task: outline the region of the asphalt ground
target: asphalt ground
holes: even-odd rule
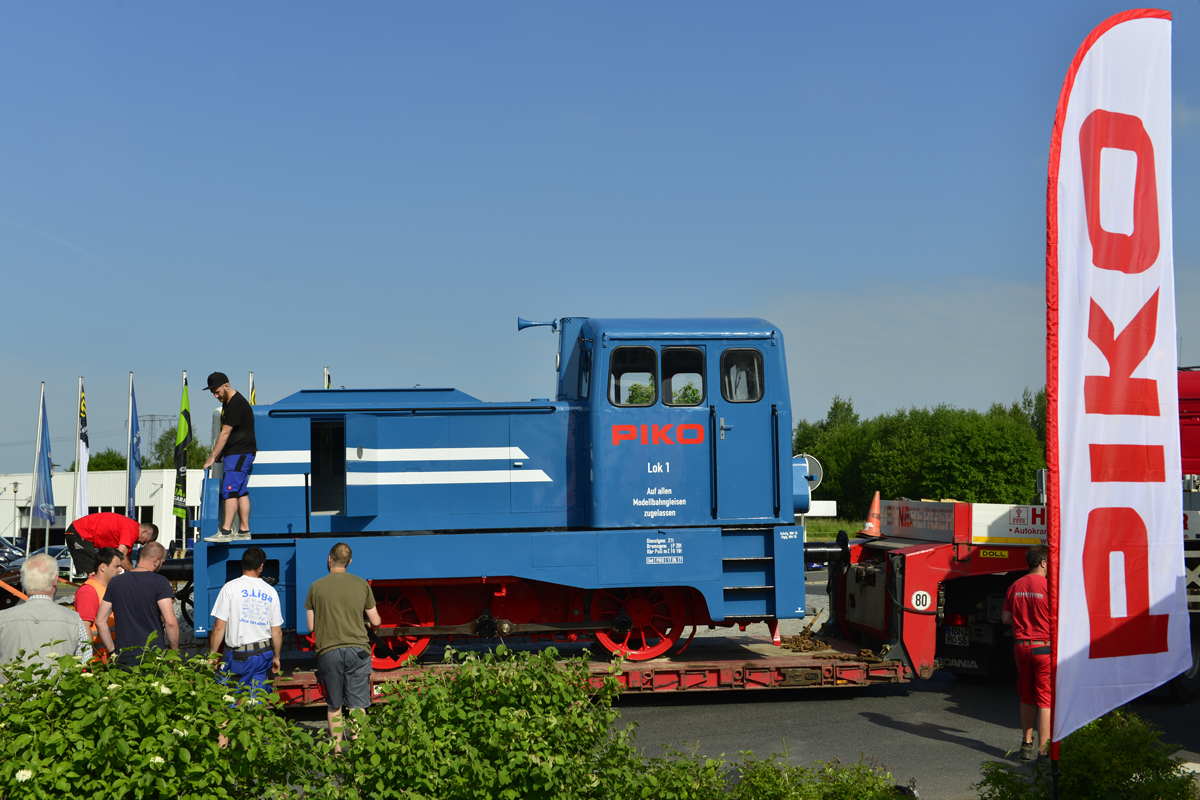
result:
[[[750,750],[760,757],[786,751],[789,763],[804,765],[817,761],[866,759],[887,767],[899,785],[913,783],[923,799],[977,798],[972,786],[981,778],[980,767],[986,761],[1017,763],[1008,756],[1020,742],[1018,707],[1014,686],[937,673],[928,681],[866,689],[772,690],[754,692],[667,696],[627,695],[618,703],[624,724],[636,723],[637,744],[651,755],[664,743],[706,756],[736,759],[739,751]],[[1191,751],[1200,751],[1200,727],[1195,726],[1198,705],[1182,706],[1163,696],[1149,695],[1129,704],[1136,713],[1164,728],[1164,740]]]
[[[751,750],[759,757],[786,752],[789,763],[804,765],[836,759],[853,762],[861,758],[887,767],[899,785],[913,784],[923,799],[946,800],[978,797],[972,786],[981,778],[980,765],[991,760],[1013,763],[1020,740],[1018,702],[1014,685],[938,672],[930,680],[858,689],[796,689],[737,692],[625,695],[618,703],[624,724],[636,723],[637,744],[649,754],[656,754],[663,743],[706,756],[736,760],[739,751]],[[1179,705],[1161,689],[1129,704],[1136,713],[1164,728],[1164,740],[1200,753],[1200,727],[1195,724],[1200,704]],[[810,573],[807,587],[809,612],[824,606],[824,573]],[[748,633],[766,635],[764,626],[748,626]],[[797,624],[782,625],[785,636]]]
[[[1012,763],[1020,738],[1017,698],[1014,685],[936,672],[931,680],[858,689],[802,689],[626,695],[617,702],[623,725],[636,724],[636,742],[649,755],[657,754],[665,743],[706,756],[737,760],[739,751],[751,750],[759,757],[786,752],[790,764],[810,765],[815,761],[866,759],[889,769],[898,785],[913,784],[922,798],[949,800],[978,797],[972,787],[981,777],[980,766],[989,759]],[[1195,724],[1200,704],[1179,705],[1161,689],[1130,704],[1133,711],[1164,728],[1164,740],[1200,754],[1200,727]],[[826,608],[824,571],[808,573],[808,619]],[[306,729],[324,729],[324,709],[289,709],[288,716]],[[724,637],[741,634],[736,627],[698,630],[697,637]],[[780,624],[783,636],[796,634],[809,620],[788,620]],[[747,625],[746,634],[767,636],[766,624]],[[564,655],[578,655],[569,647],[563,647]]]

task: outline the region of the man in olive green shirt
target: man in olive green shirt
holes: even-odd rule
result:
[[[339,542],[332,547],[327,562],[329,574],[315,581],[309,589],[305,603],[308,628],[314,634],[317,651],[317,672],[327,703],[327,721],[331,737],[339,743],[343,738],[342,723],[342,707],[350,708],[352,715],[360,717],[371,702],[370,680],[372,669],[370,645],[363,619],[364,615],[371,626],[379,627],[381,622],[371,587],[365,580],[347,572],[352,554],[349,545]]]

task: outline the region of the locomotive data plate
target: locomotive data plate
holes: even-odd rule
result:
[[[945,631],[945,642],[948,645],[961,646],[969,646],[970,642],[970,630],[968,626],[946,626]]]

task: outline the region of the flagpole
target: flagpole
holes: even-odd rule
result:
[[[325,366],[324,370],[323,389],[330,389],[330,379],[329,368]]]
[[[185,555],[187,546],[186,537],[186,518],[176,515],[176,536],[182,547]],[[184,493],[185,514],[186,516],[186,462],[185,460],[183,477]],[[187,371],[183,370],[182,375],[185,397],[187,393]],[[177,419],[177,442],[179,433],[179,425],[182,420],[182,410],[178,421]],[[176,470],[176,482],[178,487],[180,479],[178,468]],[[187,443],[185,440],[184,447],[186,452]],[[188,435],[190,436],[190,421]],[[189,419],[190,417],[190,407],[189,409]]]
[[[249,371],[249,376],[248,397],[249,401],[252,406],[256,404],[256,397],[253,371]]]
[[[35,447],[35,457],[32,475],[33,488],[30,504],[30,519],[26,543],[26,557],[29,557],[32,535],[33,506],[37,496],[38,478],[38,460],[40,444],[42,439],[42,415],[41,411],[44,406],[44,391],[45,381],[41,385],[39,404],[38,423]]]
[[[79,492],[79,475],[81,466],[79,456],[81,432],[81,415],[77,407],[76,412],[76,422],[77,420],[74,454],[75,467],[74,474],[72,500],[68,509],[67,518],[65,527],[69,527],[77,517]],[[83,377],[79,376],[79,399],[83,394]]]
[[[127,466],[126,491],[125,495],[127,510],[127,514],[129,510],[129,499],[132,495],[132,489],[131,485],[132,475],[131,463],[132,451],[132,429],[133,423],[131,418],[133,409],[133,372],[129,372],[129,388],[127,409]]]

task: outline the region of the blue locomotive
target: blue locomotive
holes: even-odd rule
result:
[[[306,390],[254,410],[259,450],[250,483],[253,544],[264,548],[284,606],[285,626],[307,634],[303,602],[309,585],[326,572],[326,556],[334,542],[347,541],[354,551],[350,571],[371,581],[384,625],[373,646],[376,669],[391,669],[426,649],[432,637],[528,636],[558,641],[593,640],[636,661],[666,654],[689,626],[768,622],[804,616],[804,530],[794,520],[810,503],[806,461],[791,459],[791,413],[783,337],[777,327],[762,319],[596,319],[573,317],[533,325],[548,325],[559,335],[555,399],[507,403],[483,402],[455,389]],[[211,605],[225,580],[240,574],[239,558],[249,542],[197,543],[194,565],[196,631],[206,637]],[[200,535],[216,533],[219,474],[205,479]]]

